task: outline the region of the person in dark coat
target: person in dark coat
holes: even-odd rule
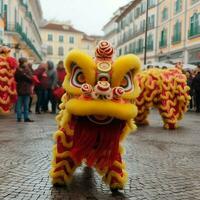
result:
[[[20,58],[19,61],[19,66],[16,71],[15,74],[15,78],[17,85],[17,90],[18,98],[16,106],[17,116],[17,121],[20,122],[21,122],[22,114],[22,109],[23,107],[24,122],[33,122],[33,120],[29,119],[29,104],[31,92],[32,80],[32,75],[29,67],[28,66],[28,62],[26,58]]]
[[[189,93],[191,97],[190,102],[189,108],[192,110],[193,106],[193,90],[192,85],[193,79],[192,75],[190,71],[186,71],[185,73],[187,80],[187,84],[190,88],[190,89]]]
[[[196,101],[196,112],[200,113],[200,66],[198,66],[197,71],[197,73],[192,82],[192,89],[194,90]]]

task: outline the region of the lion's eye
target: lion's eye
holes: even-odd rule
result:
[[[82,84],[84,84],[86,82],[85,77],[81,69],[82,68],[76,67],[75,66],[72,72],[71,83],[73,86],[81,88]]]
[[[123,87],[126,92],[133,90],[132,77],[131,73],[129,71],[124,77],[122,81],[120,87],[121,85],[122,89]]]

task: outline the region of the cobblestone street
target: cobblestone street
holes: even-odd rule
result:
[[[101,179],[95,171],[82,167],[77,170],[71,185],[67,188],[56,188],[52,187],[48,174],[50,167],[52,145],[53,145],[52,135],[56,128],[54,117],[50,114],[38,115],[31,115],[35,122],[33,123],[16,122],[14,116],[0,116],[0,199],[8,200],[13,199],[19,200],[23,199],[28,200],[34,200],[38,199],[42,200],[51,199],[59,200],[63,199],[78,200],[108,200],[106,199],[154,200],[158,199],[163,200],[196,200],[200,198],[200,115],[193,112],[188,112],[180,124],[180,128],[174,131],[163,130],[159,115],[154,110],[150,116],[150,127],[140,127],[136,133],[129,135],[125,143],[126,149],[126,154],[124,158],[127,164],[127,170],[129,174],[128,182],[123,192],[115,196],[113,196],[109,189],[101,180]]]

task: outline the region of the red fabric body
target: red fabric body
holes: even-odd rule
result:
[[[113,163],[116,159],[118,155],[119,149],[119,142],[120,136],[125,125],[125,121],[114,119],[110,124],[106,125],[98,125],[91,122],[85,117],[79,117],[78,120],[75,120],[74,139],[74,143],[71,152],[73,156],[79,164],[83,159],[86,159],[87,163],[90,167],[97,165],[99,169],[103,169],[106,167],[111,167]]]

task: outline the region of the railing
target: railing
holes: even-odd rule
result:
[[[29,10],[28,12],[28,5],[23,2],[25,1],[21,0],[20,1],[21,6],[22,6],[26,9],[25,13],[26,11],[26,18],[27,16],[32,23],[32,25],[33,25],[36,32],[38,36],[40,41],[42,41],[42,39],[40,33],[36,24],[32,16],[32,14]]]

